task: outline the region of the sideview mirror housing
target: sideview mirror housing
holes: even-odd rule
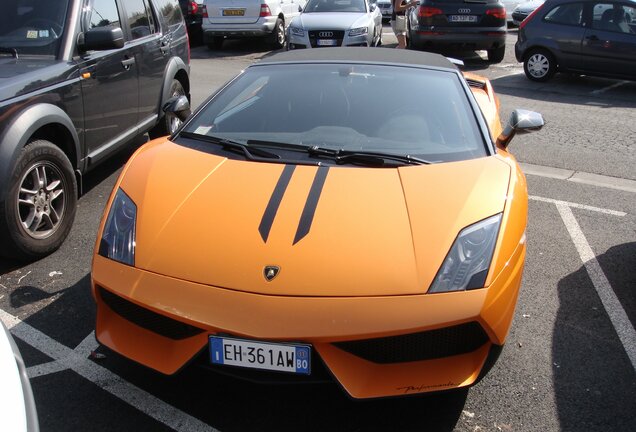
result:
[[[542,115],[536,112],[522,109],[515,109],[510,115],[509,120],[501,134],[498,137],[496,141],[496,146],[506,149],[513,137],[518,133],[526,133],[539,130],[544,126],[545,122]]]
[[[169,99],[164,105],[162,110],[166,113],[173,113],[177,118],[183,122],[189,117],[191,113],[191,109],[189,101],[186,96],[182,95]]]
[[[99,51],[122,48],[124,45],[124,36],[121,28],[117,27],[95,27],[83,33],[78,44],[83,51],[92,51],[94,50]]]

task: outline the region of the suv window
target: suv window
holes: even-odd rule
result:
[[[115,0],[94,0],[90,16],[90,23],[89,28],[104,27],[121,27],[120,19]]]
[[[158,7],[161,14],[165,19],[165,22],[170,26],[178,25],[182,23],[182,14],[181,9],[177,0],[158,0],[154,2]]]
[[[68,0],[2,0],[2,6],[0,16],[0,47],[14,50],[18,53],[41,55],[56,55],[59,49],[61,37],[64,31],[68,5]]]
[[[125,6],[127,14],[127,18],[132,35],[132,39],[138,39],[152,34],[156,32],[156,29],[153,14],[148,4],[147,0],[126,0]]]
[[[583,3],[569,3],[560,5],[554,8],[544,17],[544,21],[552,23],[570,25],[576,25],[578,26],[582,24]]]

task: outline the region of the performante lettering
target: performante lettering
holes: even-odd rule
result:
[[[429,385],[409,386],[396,388],[399,390],[404,390],[404,394],[415,392],[421,392],[429,389],[440,388],[444,388],[455,387],[458,385],[449,381],[448,383]]]

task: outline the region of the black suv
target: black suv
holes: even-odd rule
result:
[[[456,49],[487,50],[488,60],[497,64],[503,60],[505,53],[505,41],[507,30],[507,20],[505,8],[499,0],[421,0],[418,6],[407,11],[407,35],[410,48],[419,49]]]
[[[22,259],[35,259],[45,256],[59,247],[71,229],[81,188],[82,175],[136,137],[147,132],[153,137],[168,134],[178,127],[179,121],[174,114],[165,114],[162,108],[169,99],[179,95],[189,95],[189,48],[184,20],[177,0],[4,0],[0,17],[0,255]]]

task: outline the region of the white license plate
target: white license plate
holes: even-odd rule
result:
[[[212,363],[259,369],[278,371],[309,375],[311,371],[311,347],[307,345],[271,343],[221,337],[209,336],[209,346]]]
[[[449,21],[452,22],[477,22],[477,16],[473,15],[450,15],[449,17]]]
[[[320,46],[336,46],[337,44],[337,40],[333,39],[318,39],[317,41],[317,45]]]

